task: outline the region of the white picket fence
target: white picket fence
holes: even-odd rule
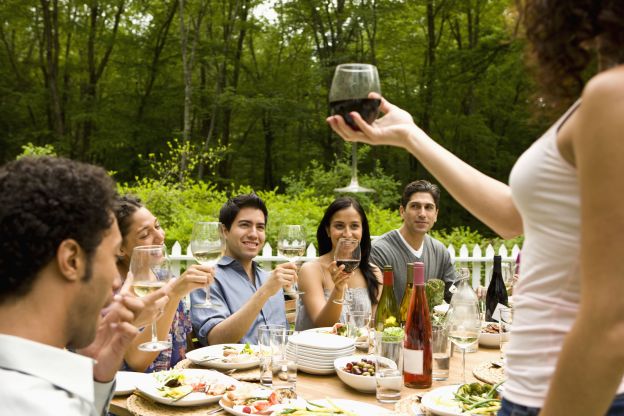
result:
[[[472,277],[472,286],[476,288],[480,285],[488,285],[493,265],[493,257],[496,253],[491,244],[487,246],[484,254],[478,245],[474,246],[471,253],[465,244],[460,247],[458,256],[454,246],[449,245],[447,249],[456,268],[467,267],[471,269]],[[182,254],[182,248],[179,242],[175,242],[169,251],[174,276],[178,276],[182,268],[195,263],[195,261],[191,253],[190,246],[186,248],[185,254]],[[285,262],[286,258],[273,254],[273,249],[269,243],[265,243],[261,254],[254,259],[263,265],[263,267],[269,270],[272,268],[274,263]],[[503,272],[508,273],[513,268],[520,249],[517,245],[514,245],[510,253],[506,247],[501,245],[497,253],[502,257],[503,267]],[[315,245],[311,244],[307,247],[306,256],[301,259],[303,261],[311,261],[317,258],[317,251]]]

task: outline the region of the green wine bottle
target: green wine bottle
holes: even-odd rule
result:
[[[395,297],[393,283],[394,280],[392,266],[384,266],[383,273],[383,286],[381,296],[377,308],[375,318],[375,326],[376,330],[381,332],[386,328],[400,326],[400,318],[399,311]]]
[[[407,321],[407,316],[409,308],[413,290],[413,263],[407,263],[407,269],[406,284],[403,297],[400,306],[400,321],[402,326],[406,326],[405,325]]]

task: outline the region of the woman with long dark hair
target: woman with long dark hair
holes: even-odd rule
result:
[[[382,99],[380,109],[385,115],[369,126],[356,112],[350,114],[361,131],[351,130],[339,115],[328,118],[330,126],[346,140],[402,147],[412,153],[464,207],[506,239],[524,233],[520,279],[514,290],[514,315],[509,346],[506,350],[506,374],[501,415],[624,415],[624,264],[621,253],[624,242],[624,194],[621,183],[624,173],[624,5],[621,0],[589,1],[585,0],[555,1],[526,0],[518,3],[526,28],[526,32],[542,70],[542,79],[550,92],[564,92],[566,96],[581,97],[518,160],[510,175],[509,186],[474,169],[437,144],[415,124],[408,113]],[[585,85],[586,70],[594,68],[599,70]]]
[[[366,214],[357,200],[347,197],[342,197],[335,200],[326,210],[317,230],[318,259],[304,264],[299,273],[299,289],[306,293],[301,296],[296,329],[301,330],[317,327],[331,326],[338,322],[345,322],[345,306],[333,301],[343,299],[348,286],[352,300],[351,308],[373,312],[380,294],[381,273],[377,267],[369,263],[371,244],[369,227]],[[334,251],[339,238],[354,238],[360,242],[361,258],[358,268],[349,273],[344,270],[344,265],[338,266],[334,260]]]

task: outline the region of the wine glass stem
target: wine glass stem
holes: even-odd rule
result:
[[[466,384],[465,364],[466,347],[462,348],[462,366],[463,372],[462,370],[463,378],[463,384]]]
[[[353,182],[357,182],[357,142],[352,142],[352,170],[351,181]]]
[[[155,344],[158,343],[157,326],[156,320],[153,320],[151,324],[151,332],[152,330],[151,342]]]
[[[205,304],[210,304],[210,286],[208,285],[206,285],[205,292]]]

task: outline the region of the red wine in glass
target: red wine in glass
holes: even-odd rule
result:
[[[332,115],[338,115],[342,116],[347,124],[354,130],[360,130],[351,117],[349,113],[357,111],[368,124],[372,124],[379,114],[379,107],[382,100],[378,99],[362,98],[364,99],[349,99],[330,102],[330,106]]]
[[[336,260],[337,267],[344,266],[344,272],[346,273],[350,273],[354,271],[359,265],[359,260],[356,260],[349,259],[345,260]]]

